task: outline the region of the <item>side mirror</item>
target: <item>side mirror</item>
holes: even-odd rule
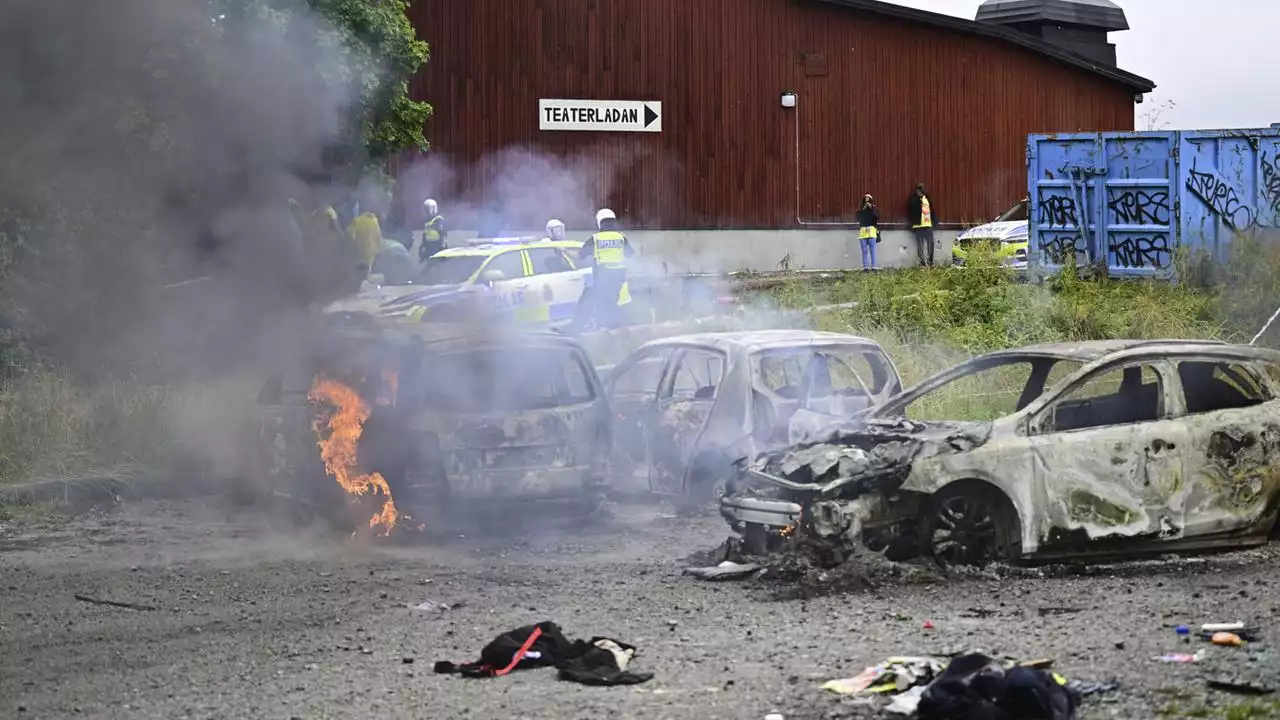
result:
[[[505,279],[505,274],[498,270],[487,270],[481,273],[480,280],[483,284],[491,284]]]

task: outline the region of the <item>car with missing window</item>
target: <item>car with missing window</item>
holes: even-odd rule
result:
[[[733,470],[733,463],[767,449],[791,443],[794,433],[839,422],[881,402],[898,392],[902,384],[893,362],[873,340],[845,334],[802,330],[770,330],[691,334],[655,340],[640,347],[612,370],[606,384],[612,418],[611,484],[618,492],[652,493],[677,498],[679,504],[690,506],[713,502]]]
[[[362,483],[339,477],[332,466],[345,462],[347,477],[381,474],[399,511],[433,528],[494,513],[499,524],[510,525],[512,513],[534,512],[532,504],[551,504],[583,517],[593,514],[604,500],[610,425],[604,387],[580,342],[557,331],[415,323],[402,320],[377,320],[364,316],[331,323],[313,344],[273,373],[259,398],[259,474],[265,486],[325,509],[360,498],[343,496]],[[351,447],[329,447],[335,438]]]
[[[480,320],[486,322],[508,321],[520,324],[567,324],[579,318],[579,300],[593,283],[592,265],[577,258],[584,243],[577,241],[511,237],[471,240],[467,244],[441,250],[426,260],[417,276],[407,281],[398,273],[395,286],[366,288],[359,296],[333,304],[332,312],[370,312],[389,317],[406,317],[415,321],[449,323]],[[631,302],[630,287],[625,283],[618,301],[624,306]]]
[[[982,565],[995,560],[1024,561],[1115,557],[1244,547],[1263,543],[1275,529],[1280,497],[1280,352],[1250,346],[1187,340],[1113,340],[1023,347],[983,355],[942,372],[817,439],[759,457],[730,483],[721,513],[754,551],[765,551],[797,534],[814,541],[834,564],[862,546],[902,558],[922,553],[944,564]]]
[[[991,250],[1001,263],[1017,269],[1027,269],[1029,240],[1029,197],[1024,199],[998,216],[991,222],[976,226],[960,233],[953,244],[953,266],[964,266],[968,260],[970,251],[976,246],[984,246]]]

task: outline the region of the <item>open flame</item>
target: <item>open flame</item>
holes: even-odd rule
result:
[[[335,380],[317,377],[309,393],[309,400],[328,404],[336,408],[327,421],[327,435],[323,432],[322,421],[317,420],[315,427],[322,459],[327,473],[332,476],[348,494],[362,496],[371,492],[385,496],[381,509],[369,519],[370,528],[382,528],[382,535],[387,537],[395,526],[399,515],[386,480],[380,473],[361,474],[357,472],[357,449],[364,425],[370,414],[370,408],[351,387]]]
[[[784,538],[789,538],[795,533],[797,526],[796,522],[792,524],[787,526],[780,529],[778,532],[779,535]]]

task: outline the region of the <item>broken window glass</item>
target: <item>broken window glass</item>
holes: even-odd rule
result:
[[[626,395],[636,400],[646,395],[650,399],[656,399],[658,387],[666,362],[667,352],[663,350],[644,355],[613,378],[612,391],[615,396]]]
[[[833,394],[880,394],[891,379],[889,365],[882,354],[859,347],[806,347],[760,352],[754,360],[760,384],[770,391],[788,399],[799,399],[805,395],[807,389],[811,397],[824,397]]]
[[[1258,372],[1244,364],[1215,361],[1188,361],[1179,362],[1178,371],[1184,393],[1187,412],[1192,414],[1248,407],[1273,399],[1270,390]]]
[[[1164,416],[1164,390],[1159,373],[1151,365],[1130,365],[1102,370],[1092,375],[1057,401],[1050,408],[1048,429],[1060,432],[1099,427],[1152,421]]]
[[[670,397],[679,400],[709,400],[714,399],[723,375],[723,358],[717,353],[690,350],[682,353],[676,368]]]

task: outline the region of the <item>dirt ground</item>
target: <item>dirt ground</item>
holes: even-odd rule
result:
[[[928,573],[881,568],[870,587],[813,574],[795,587],[768,578],[714,584],[680,575],[690,553],[715,547],[728,533],[719,518],[681,519],[654,507],[617,507],[613,518],[585,532],[549,526],[518,540],[459,538],[387,546],[312,534],[283,534],[254,515],[233,514],[214,500],[174,503],[137,503],[69,518],[0,520],[0,718],[761,718],[774,713],[791,719],[881,717],[881,710],[819,689],[824,680],[850,676],[888,656],[983,649],[1025,659],[1050,657],[1067,677],[1120,682],[1119,692],[1089,700],[1084,718],[1225,717],[1229,705],[1235,718],[1273,717],[1275,705],[1208,690],[1205,681],[1221,673],[1272,668],[1266,648],[1213,649],[1200,664],[1161,664],[1153,656],[1198,649],[1178,642],[1172,627],[1180,623],[1242,620],[1260,625],[1265,636],[1280,637],[1275,547],[1203,559],[1172,559],[1107,567],[989,572],[942,580]],[[570,637],[611,636],[639,646],[633,669],[656,673],[652,681],[634,687],[594,688],[558,681],[552,670],[532,670],[497,679],[469,680],[432,673],[434,660],[469,661],[497,633],[543,619],[558,622]],[[125,609],[77,601],[75,594],[155,606],[155,610]]]

